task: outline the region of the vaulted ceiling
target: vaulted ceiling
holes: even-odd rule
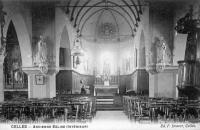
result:
[[[141,0],[67,0],[62,3],[60,3],[60,5],[68,16],[72,24],[76,30],[78,34],[88,40],[99,41],[103,40],[106,41],[120,41],[124,39],[127,39],[127,37],[134,37],[135,34],[139,25],[139,23],[141,19],[141,15],[143,14],[143,6],[146,6],[144,2]]]

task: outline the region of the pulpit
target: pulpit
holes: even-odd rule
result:
[[[194,100],[200,98],[200,84],[199,80],[200,76],[199,77],[200,67],[200,37],[200,18],[196,19],[194,16],[193,7],[191,6],[190,10],[185,16],[181,18],[177,21],[177,25],[175,28],[178,33],[184,34],[188,34],[187,37],[186,47],[185,52],[185,56],[184,60],[178,61],[179,66],[178,73],[178,83],[177,87],[179,91],[179,96],[182,97],[186,96],[188,98]]]

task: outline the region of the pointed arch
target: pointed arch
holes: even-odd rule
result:
[[[64,67],[71,68],[71,56],[70,43],[68,31],[66,26],[64,26],[61,34],[60,41],[59,57],[59,66],[62,67],[60,66]]]
[[[6,56],[4,60],[4,70],[5,84],[5,88],[19,88],[19,85],[21,89],[22,88],[27,89],[28,87],[28,78],[26,74],[22,71],[22,60],[20,47],[16,30],[14,25],[12,21],[12,19],[8,25],[8,28],[6,38]],[[26,98],[28,97],[28,93],[26,93]]]
[[[139,67],[143,67],[142,68],[146,66],[146,62],[145,49],[145,37],[144,32],[142,29],[140,37],[139,50]]]
[[[32,50],[30,36],[23,17],[19,14],[12,14],[14,15],[10,16],[10,19],[8,23],[9,23],[10,23],[11,20],[15,28],[17,36],[19,43],[20,49],[22,60],[22,67],[31,67],[32,65]],[[10,24],[7,24],[5,27],[5,33],[7,33],[9,25]]]

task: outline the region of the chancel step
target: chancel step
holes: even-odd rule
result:
[[[113,96],[97,96],[96,99],[96,104],[113,104],[114,103],[114,99]]]
[[[96,102],[97,106],[99,104],[113,104],[113,102]]]
[[[121,104],[117,104],[113,103],[115,102],[114,96],[97,96],[96,98],[96,102],[97,106],[96,107],[97,111],[114,111],[123,110],[122,105]]]
[[[99,111],[109,111],[107,110],[112,111],[123,110],[123,107],[118,105],[110,104],[98,104],[96,110]]]
[[[96,99],[97,102],[113,102],[115,100],[113,99]]]

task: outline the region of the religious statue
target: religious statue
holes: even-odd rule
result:
[[[0,20],[1,34],[1,38],[0,53],[0,60],[3,60],[1,61],[2,63],[4,59],[6,54],[6,39],[3,35],[3,30],[5,23],[5,18],[6,12],[3,11],[3,5],[1,1],[0,2]]]
[[[22,83],[23,81],[23,72],[20,66],[20,63],[18,61],[14,61],[12,65],[12,69],[13,73],[12,71],[14,77],[14,81],[18,83]]]
[[[172,57],[170,49],[168,45],[164,39],[164,37],[155,37],[155,40],[153,44],[149,53],[149,63],[150,61],[149,65],[150,71],[153,72],[153,73],[163,71],[166,66],[171,64]]]
[[[38,42],[38,50],[39,64],[40,71],[45,74],[48,72],[48,66],[47,53],[47,49],[46,42],[44,40],[43,36],[40,36],[40,40]]]
[[[1,41],[2,43],[1,42],[0,52],[0,56],[1,56],[5,57],[6,53],[6,38],[3,37]]]
[[[161,63],[165,65],[170,65],[171,61],[171,53],[169,48],[166,42],[163,37],[160,37],[160,41],[158,45],[156,46],[158,46],[157,51],[158,52],[157,55],[158,53],[157,58],[157,63]]]
[[[0,4],[0,21],[1,27],[4,27],[5,23],[5,15],[8,14],[4,11],[3,10],[3,5],[1,1]]]

